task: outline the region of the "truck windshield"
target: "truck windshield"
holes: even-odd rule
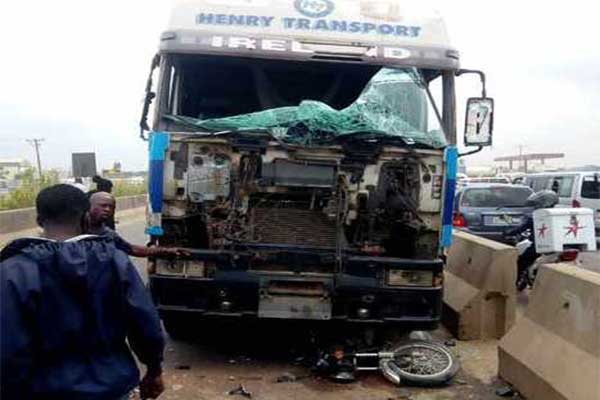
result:
[[[327,144],[344,137],[360,134],[372,134],[388,138],[401,138],[410,143],[416,143],[434,148],[441,148],[447,145],[436,110],[430,98],[424,72],[413,68],[395,69],[353,64],[338,63],[297,62],[278,60],[261,60],[192,56],[179,56],[172,59],[167,112],[164,119],[175,125],[197,131],[209,132],[266,129],[283,141],[305,145]]]

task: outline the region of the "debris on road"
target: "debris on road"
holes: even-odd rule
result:
[[[337,383],[347,384],[348,383],[353,383],[357,380],[353,372],[349,371],[340,371],[330,376],[331,380]]]
[[[247,390],[243,385],[239,385],[239,387],[228,392],[228,395],[239,395],[248,398],[252,398],[252,393]]]
[[[298,376],[297,375],[290,373],[286,372],[276,378],[276,382],[279,383],[296,382],[310,377],[312,375],[308,375]]]
[[[511,387],[507,385],[496,389],[495,394],[501,397],[513,397],[515,393],[515,392],[512,387]]]
[[[424,341],[431,341],[433,340],[432,336],[429,332],[425,331],[411,331],[409,335],[409,339],[411,340]]]
[[[238,356],[236,357],[231,358],[226,362],[231,365],[239,364],[248,363],[252,361],[252,358],[245,356]]]
[[[412,394],[410,390],[402,388],[400,388],[397,393],[398,393],[398,396],[395,398],[398,400],[410,400]]]
[[[293,362],[293,365],[301,365],[305,363],[306,361],[306,357],[302,356],[298,356],[300,357],[296,357]]]
[[[249,381],[247,380],[258,381],[263,379],[263,377],[261,376],[240,376],[236,379],[243,381]]]
[[[296,376],[292,374],[288,373],[285,373],[278,377],[277,376],[276,382],[278,383],[295,382],[296,380]]]
[[[178,365],[174,367],[176,368],[174,369],[179,370],[189,370],[192,368],[188,365]]]
[[[452,339],[449,339],[444,342],[445,347],[446,346],[451,347],[455,347],[456,345],[456,341]]]

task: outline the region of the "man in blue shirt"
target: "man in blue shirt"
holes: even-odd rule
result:
[[[157,312],[136,270],[125,253],[117,249],[110,238],[83,234],[89,203],[86,194],[71,185],[57,185],[41,191],[36,200],[38,222],[43,230],[43,238],[17,240],[0,252],[0,302],[1,336],[0,397],[4,400],[115,400],[125,398],[139,383],[142,398],[157,398],[164,389],[161,366],[163,358],[164,340]],[[147,368],[144,378],[140,381],[139,371],[130,348]]]

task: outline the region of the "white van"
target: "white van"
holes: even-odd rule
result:
[[[554,190],[559,196],[559,207],[572,207],[576,208],[581,207],[593,209],[595,212],[596,232],[596,236],[600,236],[600,171],[596,172],[559,172],[543,173],[527,175],[525,179],[524,184],[532,188],[536,192],[543,190]]]

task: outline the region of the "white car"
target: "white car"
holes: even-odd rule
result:
[[[589,171],[587,172],[556,172],[532,174],[525,176],[524,184],[530,187],[535,192],[542,190],[554,190],[559,196],[559,204],[557,207],[589,208],[595,211],[595,215],[596,237],[600,236],[600,172]]]

